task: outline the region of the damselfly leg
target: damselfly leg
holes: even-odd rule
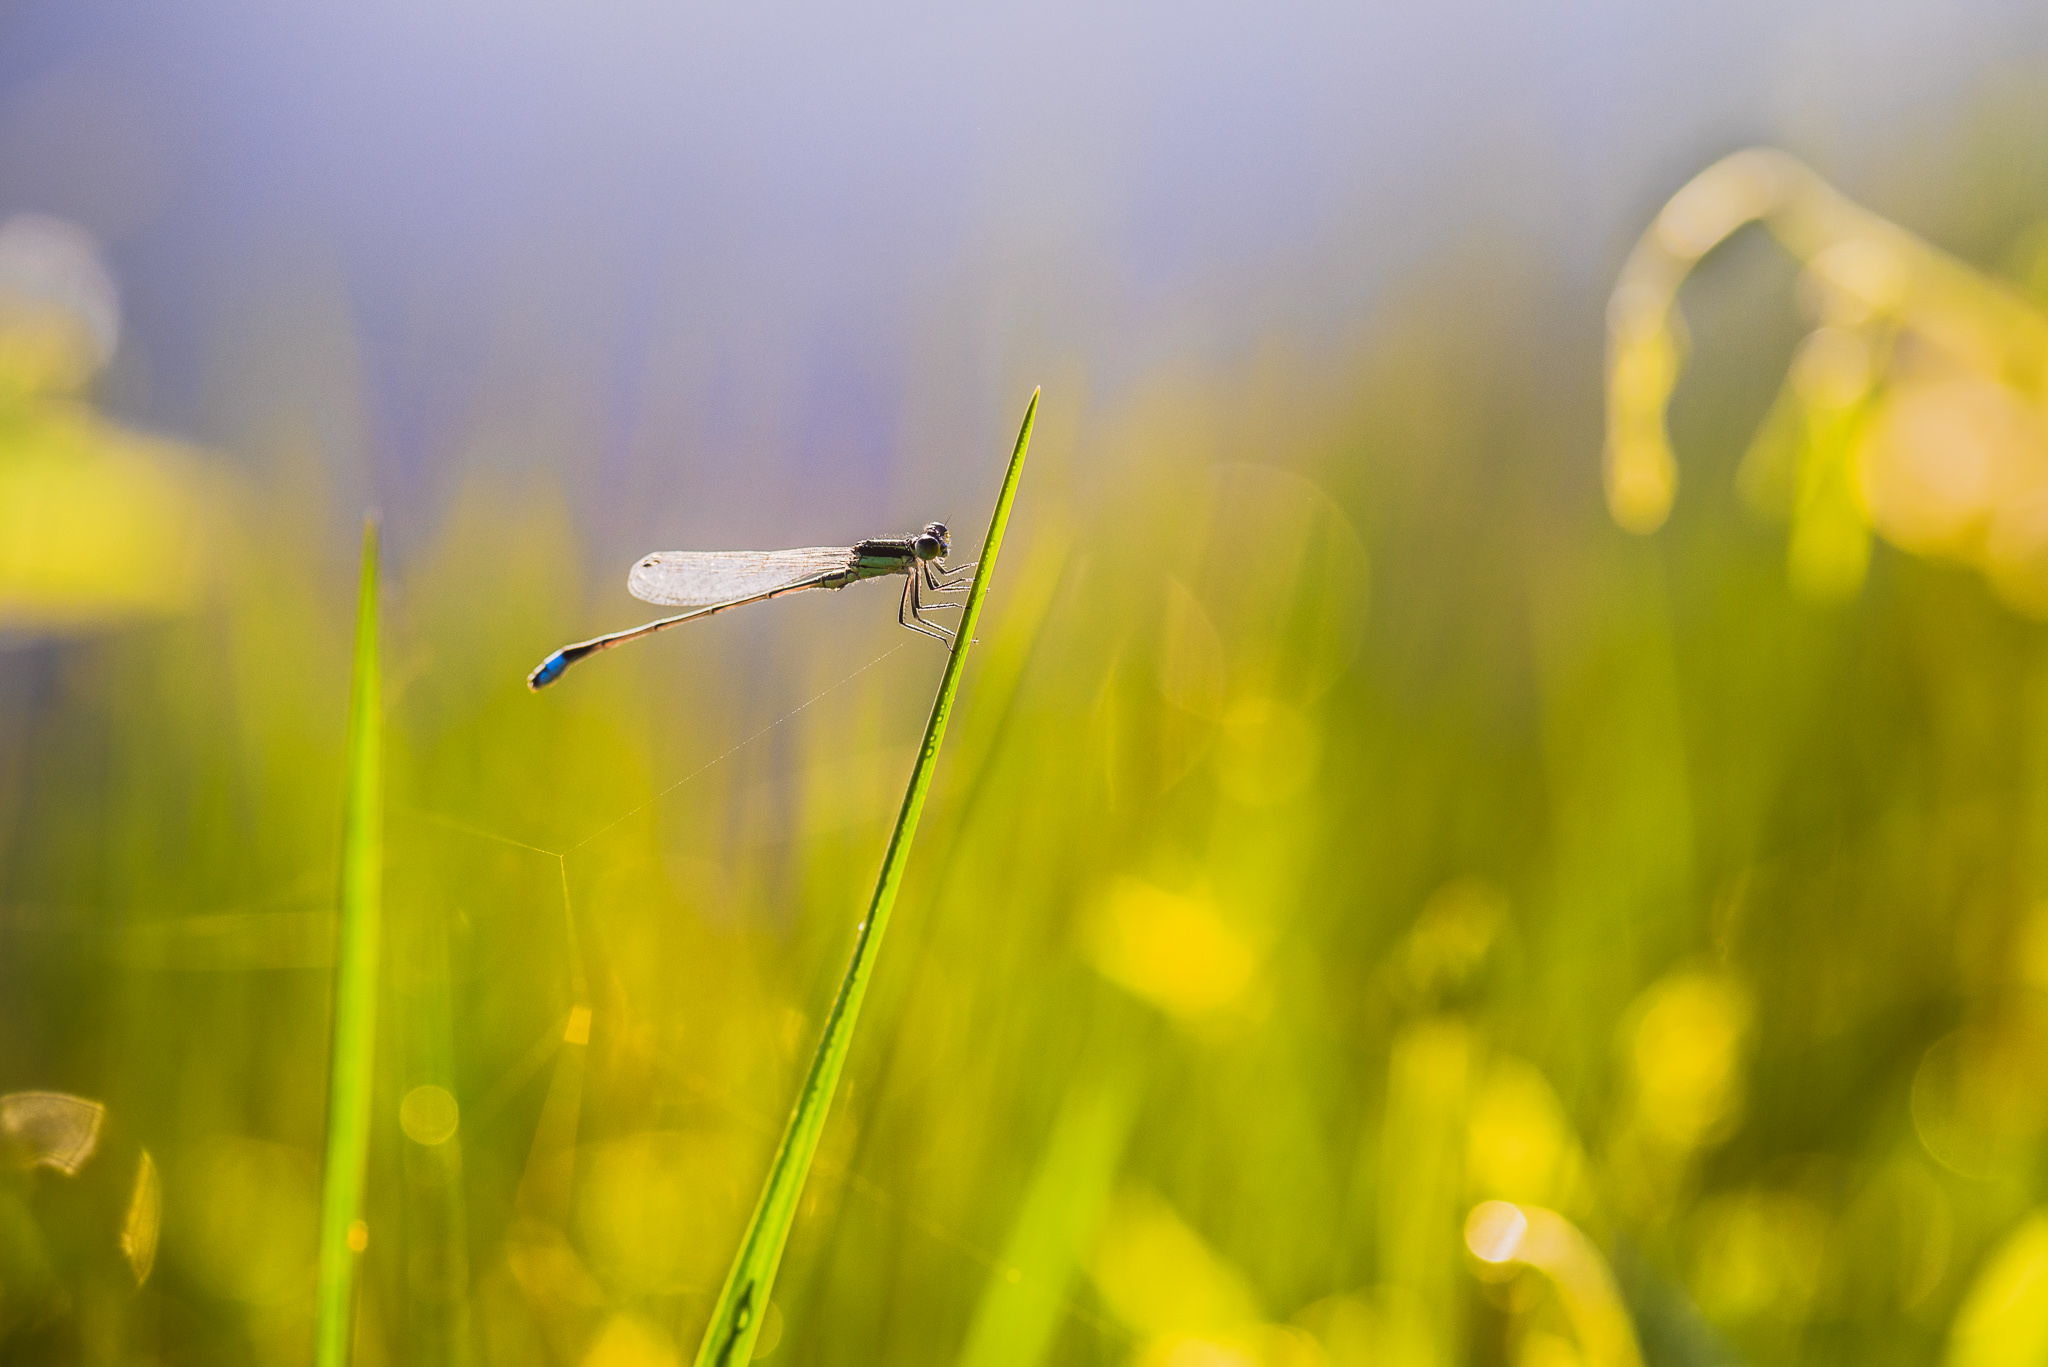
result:
[[[930,562],[923,562],[920,567],[927,587],[934,592],[956,592],[965,590],[971,583],[973,572],[976,567],[974,563],[942,569],[934,567]]]
[[[955,602],[934,602],[926,601],[924,593],[913,575],[911,606],[912,615],[919,621],[945,634],[949,640],[956,634],[952,629],[930,621],[924,614],[934,610],[963,608],[963,604]]]
[[[950,645],[953,639],[953,632],[937,623],[930,622],[921,615],[927,607],[921,601],[918,591],[920,578],[914,571],[906,575],[906,582],[899,608],[899,623],[914,631],[931,636]]]

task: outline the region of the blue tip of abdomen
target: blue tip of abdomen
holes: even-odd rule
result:
[[[529,676],[528,681],[529,688],[536,691],[558,679],[565,670],[569,662],[565,651],[557,650],[543,661]]]

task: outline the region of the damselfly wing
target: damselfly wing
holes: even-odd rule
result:
[[[792,592],[809,587],[818,587],[848,569],[852,555],[849,547],[823,547],[776,551],[659,552],[646,556],[632,568],[627,587],[636,598],[663,606],[706,607],[747,599],[759,594]]]
[[[836,589],[868,579],[902,574],[905,580],[898,621],[910,629],[949,642],[953,633],[923,614],[958,604],[925,601],[924,596],[962,590],[973,565],[949,568],[944,564],[950,545],[945,524],[933,523],[914,536],[870,539],[848,547],[817,547],[778,551],[669,551],[652,553],[637,562],[628,576],[628,591],[644,601],[687,609],[669,617],[556,650],[528,676],[529,687],[537,690],[555,681],[575,662],[591,654],[693,619],[809,589]]]

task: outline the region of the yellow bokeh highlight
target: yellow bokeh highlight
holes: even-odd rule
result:
[[[1981,377],[1964,374],[1916,380],[1896,386],[1881,403],[1859,457],[1864,497],[1881,532],[1903,548],[1921,554],[1970,555],[1998,509],[2048,478],[2048,432],[2034,408],[2008,387]]]
[[[1467,1247],[1474,1257],[1489,1265],[1503,1265],[1514,1260],[1529,1230],[1529,1220],[1524,1211],[1511,1202],[1491,1200],[1474,1207],[1467,1219],[1465,1237]]]
[[[1116,1194],[1088,1267],[1099,1294],[1119,1319],[1147,1339],[1165,1341],[1165,1350],[1195,1352],[1192,1343],[1228,1341],[1249,1334],[1262,1318],[1249,1285],[1157,1194],[1141,1187],[1129,1187]]]
[[[674,1367],[680,1360],[675,1344],[660,1328],[637,1316],[621,1314],[608,1319],[581,1360],[581,1367]]]
[[[758,1361],[770,1355],[780,1344],[784,1335],[785,1321],[778,1304],[771,1301],[764,1312],[761,1329],[756,1337],[751,1356],[753,1360]]]
[[[2048,1129],[2048,1019],[2037,1012],[2015,1011],[2003,1017],[1948,1034],[1927,1049],[1914,1075],[1909,1096],[1913,1126],[1925,1150],[1944,1166],[1967,1177],[1986,1178],[2021,1169],[2030,1162],[2034,1144]]]
[[[1158,1194],[1140,1185],[1119,1190],[1105,1217],[1087,1268],[1103,1301],[1139,1338],[1136,1367],[1326,1367],[1330,1360],[1315,1337],[1299,1328],[1265,1323],[1250,1284]]]
[[[1295,1327],[1265,1324],[1235,1335],[1217,1336],[1170,1334],[1149,1342],[1135,1359],[1137,1367],[1333,1367],[1333,1359],[1313,1336]]]
[[[1569,1210],[1583,1203],[1588,1160],[1559,1098],[1539,1069],[1526,1061],[1502,1056],[1490,1066],[1473,1099],[1470,1112],[1467,1159],[1468,1184],[1473,1194]]]
[[[19,216],[0,226],[0,630],[64,634],[127,619],[185,611],[196,604],[222,551],[223,524],[217,510],[228,489],[186,449],[123,429],[99,415],[77,397],[110,356],[119,330],[113,287],[89,239],[73,225],[36,216]]]
[[[177,612],[194,606],[204,588],[219,534],[204,503],[210,485],[191,458],[172,446],[125,433],[79,407],[52,405],[28,413],[0,411],[0,625],[40,631],[73,630],[112,620]]]
[[[1138,1358],[1139,1367],[1260,1367],[1260,1360],[1252,1348],[1240,1343],[1191,1335],[1168,1335],[1152,1343]]]
[[[1561,1335],[1550,1333],[1540,1329],[1533,1329],[1524,1334],[1513,1358],[1516,1367],[1583,1367],[1585,1360],[1571,1340]]]
[[[2048,1210],[2037,1209],[2026,1217],[1986,1258],[1952,1321],[1946,1367],[2030,1367],[2048,1360]]]
[[[446,1089],[434,1084],[423,1084],[409,1090],[401,1101],[399,1112],[401,1127],[408,1138],[421,1145],[432,1146],[444,1143],[455,1134],[459,1124],[460,1109],[456,1098]]]
[[[1487,1276],[1500,1277],[1524,1268],[1540,1274],[1552,1286],[1577,1341],[1578,1355],[1588,1367],[1641,1367],[1642,1359],[1631,1323],[1606,1260],[1581,1230],[1556,1212],[1543,1207],[1490,1200],[1471,1209],[1464,1228],[1465,1245]]]
[[[162,1206],[161,1180],[152,1157],[147,1149],[142,1149],[127,1211],[118,1244],[138,1286],[145,1283],[153,1270],[161,1228]]]
[[[1750,1019],[1748,996],[1731,979],[1704,971],[1680,971],[1653,984],[1632,1008],[1627,1050],[1634,1086],[1636,1124],[1645,1132],[1674,1148],[1689,1149],[1722,1135],[1737,1117],[1742,1099],[1742,1061]]]
[[[1212,902],[1202,897],[1171,892],[1134,878],[1120,877],[1109,886],[1084,926],[1084,950],[1101,974],[1175,1016],[1196,1016],[1230,1005],[1243,995],[1256,976],[1259,957],[1252,944],[1221,917]]]

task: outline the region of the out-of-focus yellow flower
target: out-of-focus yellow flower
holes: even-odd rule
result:
[[[2030,1367],[2048,1359],[2048,1210],[2037,1209],[2026,1217],[1986,1259],[1952,1322],[1946,1367]]]
[[[1792,515],[1787,571],[1795,588],[1810,599],[1835,600],[1855,592],[1865,576],[1871,529],[1914,554],[1950,556],[1979,567],[2009,606],[2048,618],[2048,318],[2017,295],[1842,197],[1784,153],[1754,148],[1715,163],[1677,193],[1631,252],[1610,299],[1606,483],[1610,513],[1627,530],[1647,533],[1664,522],[1678,478],[1664,419],[1682,359],[1683,323],[1675,304],[1680,284],[1702,256],[1748,221],[1762,221],[1803,264],[1799,296],[1820,323],[1796,354],[1786,385],[1742,471],[1746,491],[1797,489],[1795,499],[1766,498]]]
[[[1896,244],[1860,235],[1840,241],[1817,252],[1807,263],[1800,283],[1813,294],[1812,308],[1833,326],[1851,328],[1897,311],[1907,298],[1910,283],[1908,266]]]
[[[1242,1343],[1193,1335],[1167,1335],[1149,1344],[1138,1360],[1142,1367],[1260,1367],[1252,1347]]]
[[[1298,1328],[1264,1323],[1250,1285],[1156,1194],[1142,1187],[1129,1187],[1118,1193],[1104,1222],[1089,1269],[1105,1302],[1142,1340],[1137,1367],[1326,1367],[1328,1358],[1314,1336]]]
[[[1123,1322],[1151,1338],[1220,1336],[1247,1331],[1263,1319],[1248,1284],[1158,1194],[1139,1186],[1119,1191],[1106,1218],[1089,1269],[1104,1300]]]
[[[1550,1333],[1540,1329],[1532,1329],[1524,1334],[1514,1357],[1515,1367],[1583,1367],[1585,1360],[1571,1340],[1561,1335]]]
[[[57,220],[24,215],[0,225],[0,631],[70,632],[130,618],[181,612],[197,603],[220,547],[213,509],[226,490],[188,451],[125,430],[101,417],[74,397],[111,356],[118,336],[118,310],[111,282],[83,231]]]
[[[1628,259],[1608,305],[1608,424],[1604,471],[1609,510],[1618,524],[1639,534],[1656,530],[1667,518],[1677,486],[1677,469],[1666,429],[1665,412],[1682,363],[1685,331],[1674,307],[1677,289],[1692,265],[1736,228],[1773,210],[1796,177],[1790,159],[1764,148],[1729,156],[1703,172],[1672,197]]]
[[[1540,1070],[1525,1061],[1504,1056],[1493,1061],[1471,1104],[1467,1165],[1469,1187],[1478,1195],[1552,1207],[1574,1207],[1582,1201],[1586,1174],[1586,1157],[1559,1100]]]
[[[1735,153],[1710,166],[1673,196],[1659,213],[1650,231],[1656,243],[1670,259],[1681,262],[1696,261],[1739,227],[1773,211],[1802,167],[1781,153],[1762,148]]]
[[[1490,1200],[1472,1208],[1465,1225],[1465,1245],[1487,1276],[1509,1275],[1523,1267],[1541,1274],[1554,1288],[1577,1339],[1578,1353],[1588,1367],[1641,1367],[1641,1356],[1632,1327],[1605,1259],[1579,1229],[1554,1211],[1537,1206]]]
[[[1673,1149],[1688,1150],[1724,1133],[1738,1115],[1742,1099],[1741,1069],[1750,1013],[1748,999],[1736,983],[1718,974],[1685,970],[1658,981],[1641,996],[1628,1016],[1627,1049],[1634,1085],[1635,1125]]]
[[[1664,411],[1679,369],[1678,336],[1662,325],[1616,337],[1611,344],[1605,477],[1608,505],[1615,520],[1630,531],[1646,533],[1661,526],[1668,514],[1676,491],[1677,467],[1665,428]]]
[[[1896,385],[1878,406],[1858,460],[1863,495],[1879,530],[1902,548],[1921,554],[1972,555],[1998,509],[2048,479],[2048,432],[2034,407],[2004,385],[1979,376],[1954,374]]]
[[[675,1344],[661,1329],[636,1316],[619,1314],[607,1320],[582,1359],[582,1367],[673,1367],[679,1360]]]
[[[41,632],[75,631],[121,620],[184,611],[198,602],[222,535],[208,507],[209,495],[224,491],[181,449],[124,432],[68,401],[12,411],[0,409],[0,627]]]
[[[1084,925],[1084,947],[1095,967],[1111,980],[1176,1016],[1196,1016],[1233,1003],[1244,993],[1255,977],[1259,956],[1247,939],[1227,924],[1207,898],[1173,893],[1133,878],[1120,877],[1111,884]]]

